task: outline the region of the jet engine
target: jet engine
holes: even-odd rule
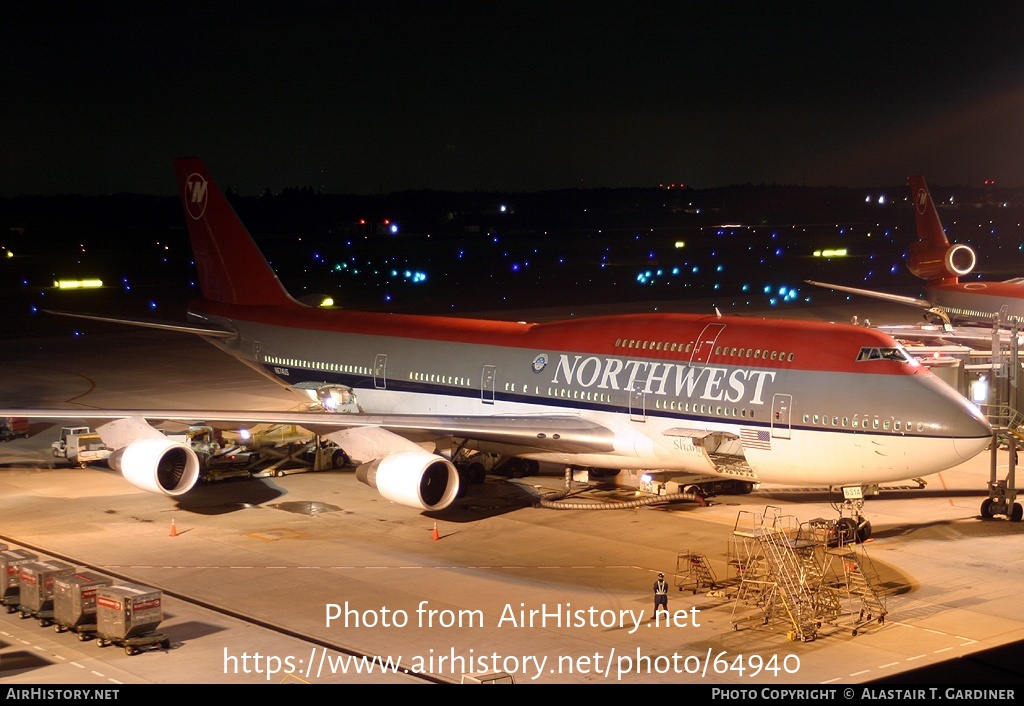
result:
[[[460,482],[458,471],[450,461],[434,454],[412,451],[392,454],[357,467],[356,472],[357,479],[376,489],[386,499],[405,506],[428,510],[440,510],[448,507],[458,496]]]
[[[918,241],[912,244],[908,268],[912,274],[927,281],[954,279],[969,274],[974,268],[976,264],[976,255],[972,248],[963,244],[951,244],[947,243],[940,245]]]
[[[200,463],[196,453],[187,445],[165,438],[143,438],[113,452],[107,459],[108,465],[119,472],[133,485],[145,491],[172,496],[180,496],[192,489],[199,479]]]

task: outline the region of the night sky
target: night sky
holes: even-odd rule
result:
[[[1016,2],[569,2],[176,2],[7,3],[1,23],[0,195],[71,193],[174,193],[172,157],[200,156],[221,185],[245,194],[307,186],[325,193],[379,193],[410,189],[524,191],[685,183],[697,188],[753,183],[860,186],[901,184],[909,173],[923,173],[931,184],[977,184],[989,178],[1004,186],[1024,186],[1024,3]]]

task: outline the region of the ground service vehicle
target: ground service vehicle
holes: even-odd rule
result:
[[[83,468],[92,463],[106,460],[112,452],[103,442],[99,434],[92,431],[90,427],[84,426],[82,427],[63,427],[60,438],[51,444],[53,455],[58,458],[66,458],[71,465],[76,465]]]

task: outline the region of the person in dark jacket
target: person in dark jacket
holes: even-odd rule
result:
[[[668,612],[668,585],[663,573],[659,573],[657,581],[653,584],[654,594],[654,613],[653,618],[657,618],[658,611],[661,610]]]

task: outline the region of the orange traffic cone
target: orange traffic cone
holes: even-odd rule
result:
[[[170,536],[173,537],[179,536],[176,527],[175,521],[172,517],[171,523]]]
[[[434,523],[432,534],[432,540],[436,541],[440,539],[439,531],[438,530],[436,520]]]

